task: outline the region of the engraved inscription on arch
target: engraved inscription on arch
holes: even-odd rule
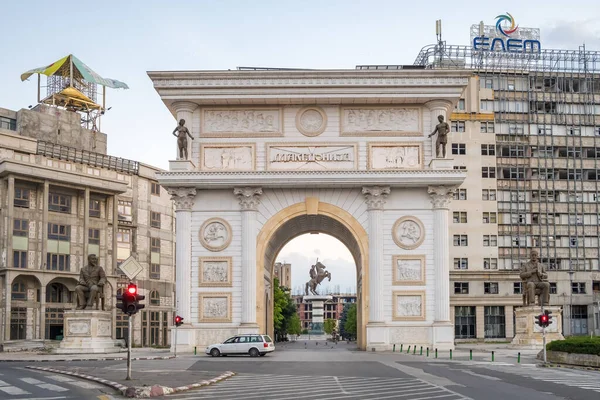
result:
[[[283,130],[282,108],[238,108],[216,109],[211,108],[203,110],[202,119],[202,137],[223,137],[242,136],[251,137],[282,136]]]
[[[421,116],[420,109],[416,107],[364,107],[342,107],[340,116],[341,120],[341,136],[414,136],[418,137],[422,136],[421,123]]]

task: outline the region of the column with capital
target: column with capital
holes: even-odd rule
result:
[[[193,129],[193,113],[199,107],[196,103],[185,101],[177,101],[172,104],[172,106],[175,111],[177,121],[175,122],[179,125],[179,121],[183,119],[185,122],[184,126],[186,127],[192,136],[194,136]],[[176,160],[181,162],[179,164],[174,163],[175,168],[171,168],[171,170],[185,170],[190,169],[180,164],[187,165],[191,164],[192,168],[196,167],[192,161],[192,140],[187,136],[187,152],[188,156],[187,161],[183,158],[180,158],[179,147],[176,140]]]
[[[390,194],[390,186],[372,186],[370,187],[363,187],[362,192],[365,196],[365,200],[367,205],[369,225],[368,227],[369,241],[369,322],[384,322],[383,297],[383,257],[384,250],[383,243],[383,211],[387,196]]]
[[[256,313],[257,263],[256,257],[257,235],[256,223],[257,217],[257,208],[260,203],[260,197],[262,194],[262,189],[257,187],[242,187],[238,188],[234,188],[234,195],[238,197],[240,204],[242,216],[242,261],[241,265],[242,271],[242,316],[241,321],[242,325],[256,327],[257,323]]]
[[[435,314],[434,327],[434,344],[440,344],[445,347],[453,347],[454,336],[453,331],[453,325],[450,319],[450,286],[449,273],[450,269],[449,254],[449,226],[448,222],[449,214],[449,206],[457,187],[441,186],[429,186],[428,190],[433,206],[433,237],[435,280]]]
[[[191,323],[191,305],[190,301],[191,297],[191,239],[192,235],[191,228],[191,212],[196,195],[196,188],[167,188],[168,192],[175,204],[176,208],[176,302],[177,314],[184,318],[184,323]]]

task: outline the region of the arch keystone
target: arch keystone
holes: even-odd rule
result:
[[[319,199],[316,197],[306,197],[305,201],[306,207],[306,214],[309,215],[318,215],[319,213]]]

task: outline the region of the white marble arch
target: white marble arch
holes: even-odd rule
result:
[[[305,232],[318,231],[337,237],[349,248],[356,262],[359,305],[359,347],[368,351],[389,349],[401,338],[440,349],[452,348],[454,337],[449,305],[448,206],[455,188],[465,180],[466,172],[453,169],[452,160],[432,159],[432,141],[426,138],[436,124],[438,115],[449,116],[467,83],[468,73],[457,71],[425,70],[339,70],[335,71],[222,71],[150,72],[150,77],[165,104],[176,118],[190,120],[189,129],[195,140],[190,145],[191,160],[178,160],[170,170],[157,174],[158,182],[170,192],[177,208],[176,245],[176,289],[178,314],[185,318],[184,325],[178,328],[178,345],[183,350],[191,350],[240,332],[272,332],[272,292],[271,277],[276,256],[287,241]],[[256,152],[251,169],[240,171],[196,168],[204,146],[234,146],[250,145]],[[376,127],[366,132],[343,128],[343,112],[349,108],[376,110],[386,127],[410,110],[411,125],[409,130]],[[201,260],[211,257],[231,259],[231,284],[214,287],[200,283]],[[207,125],[206,115],[237,117],[239,121],[225,124],[245,126],[238,118],[251,118],[251,110],[259,109],[264,121],[255,113],[254,121],[265,127],[267,115],[273,117],[274,131],[219,128],[219,124]],[[230,230],[226,246],[210,247],[197,236],[207,221],[220,218]],[[414,257],[423,260],[422,279],[410,281],[395,278],[393,259]],[[319,109],[321,125],[304,132],[298,128],[297,117],[307,106]],[[226,318],[204,318],[207,298],[215,298],[227,305]],[[275,145],[298,155],[284,158],[287,168],[272,168],[268,152]],[[355,147],[346,160],[320,154],[342,146]],[[382,154],[386,157],[385,164],[371,162]],[[342,161],[350,161],[342,167],[330,167]],[[415,162],[406,159],[414,154],[419,159]],[[413,221],[411,227],[402,221]]]

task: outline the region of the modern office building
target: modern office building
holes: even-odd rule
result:
[[[599,262],[600,210],[600,52],[588,50],[583,46],[576,50],[547,50],[539,39],[539,30],[523,28],[514,43],[525,43],[522,49],[505,48],[501,36],[493,31],[498,28],[480,25],[471,28],[471,46],[453,46],[439,40],[438,44],[424,47],[414,62],[415,66],[430,69],[465,69],[473,72],[466,91],[451,116],[450,157],[454,159],[454,168],[467,170],[469,174],[452,201],[449,225],[451,230],[451,308],[454,314],[456,340],[510,339],[514,336],[514,308],[523,305],[523,289],[519,275],[520,264],[526,262],[532,250],[537,250],[548,271],[551,288],[551,304],[563,307],[563,334],[571,335],[599,334],[600,278]],[[382,66],[362,66],[358,68],[382,68]]]
[[[44,345],[45,340],[61,340],[63,332],[63,310],[75,307],[75,292],[80,270],[87,262],[88,254],[96,254],[107,275],[108,282],[104,289],[105,308],[113,313],[113,338],[127,337],[127,318],[115,308],[115,296],[128,281],[118,268],[119,264],[133,254],[144,269],[136,279],[146,307],[134,317],[134,345],[169,345],[171,320],[174,308],[174,210],[169,194],[157,184],[154,176],[158,169],[138,162],[107,155],[107,134],[81,126],[81,114],[62,108],[39,104],[33,108],[14,111],[0,108],[0,252],[0,342],[4,350]]]

